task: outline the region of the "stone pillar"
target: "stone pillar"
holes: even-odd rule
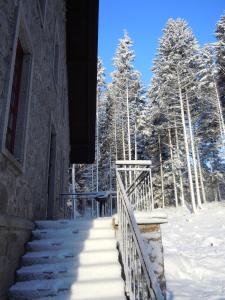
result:
[[[162,240],[160,224],[167,222],[167,214],[163,213],[152,211],[154,212],[135,212],[135,217],[138,225],[145,245],[146,245],[146,249],[149,256],[152,267],[152,271],[154,272],[157,277],[165,300],[166,298],[166,282],[164,268],[164,260]]]

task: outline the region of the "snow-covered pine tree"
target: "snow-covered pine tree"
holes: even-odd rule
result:
[[[225,129],[224,120],[221,103],[219,93],[218,82],[217,84],[219,71],[218,65],[216,62],[216,54],[215,47],[208,44],[203,47],[199,52],[197,59],[198,65],[198,70],[197,74],[199,82],[201,97],[204,102],[205,107],[210,114],[210,119],[217,123],[219,128],[219,132],[221,136],[221,140],[223,140],[225,136]]]
[[[207,44],[201,49],[196,59],[198,66],[198,73],[197,71],[199,93],[201,100],[199,104],[201,107],[201,113],[198,117],[198,125],[196,128],[197,146],[197,154],[199,157],[199,172],[202,189],[203,199],[205,198],[204,193],[205,187],[203,187],[204,180],[209,189],[214,189],[212,185],[212,180],[206,180],[213,176],[210,165],[214,165],[214,160],[216,161],[221,160],[223,155],[221,155],[224,151],[224,121],[217,80],[219,71],[218,66],[216,63],[216,53],[214,45]],[[205,179],[203,178],[203,174],[205,174]],[[218,163],[216,163],[217,167]]]
[[[219,93],[223,108],[224,111],[225,109],[225,12],[224,12],[217,24],[215,33],[217,40],[218,41],[216,46],[217,52],[217,63],[219,71],[218,76],[218,83]]]
[[[184,186],[186,198],[190,197],[192,207],[194,212],[196,209],[196,205],[201,205],[198,176],[196,151],[195,148],[194,131],[195,125],[192,119],[192,105],[198,99],[196,93],[196,83],[194,58],[199,48],[196,40],[186,21],[179,19],[175,20],[169,19],[163,32],[163,36],[160,40],[160,44],[153,68],[154,78],[154,86],[150,89],[155,92],[150,92],[151,101],[157,103],[161,112],[164,116],[164,127],[160,123],[161,131],[161,144],[167,145],[167,155],[163,154],[165,158],[163,163],[168,171],[168,176],[164,171],[164,177],[170,179],[168,183],[169,185],[173,176],[173,195],[176,203],[176,192],[179,193],[179,199],[183,204]],[[168,161],[171,160],[171,168],[168,168]],[[167,128],[167,134],[163,131]],[[168,134],[168,129],[170,129],[170,134]],[[172,170],[172,176],[169,174]]]
[[[100,169],[101,161],[101,150],[103,142],[102,138],[103,136],[105,119],[106,117],[106,106],[105,91],[106,87],[105,78],[105,69],[103,65],[102,59],[98,56],[97,75],[97,101],[96,106],[97,104],[96,115],[96,191],[98,191],[100,186],[102,186],[102,185],[100,181],[102,177],[103,176],[99,176],[99,171],[103,169],[101,167]]]
[[[125,30],[123,38],[120,39],[113,62],[115,69],[111,75],[112,77],[111,94],[114,100],[116,113],[115,112],[117,143],[117,159],[126,159],[130,160],[134,158],[135,154],[135,129],[136,119],[141,105],[143,105],[143,88],[140,79],[140,73],[134,69],[133,63],[135,57],[133,49],[132,51],[133,42]]]
[[[103,125],[104,129],[102,132],[101,140],[102,138],[100,166],[101,170],[101,184],[102,190],[109,190],[111,187],[114,191],[116,186],[115,179],[115,167],[114,163],[117,158],[117,148],[119,144],[117,140],[117,135],[118,133],[116,129],[116,105],[115,100],[113,96],[112,84],[110,82],[107,86],[105,97],[105,117]],[[111,170],[109,169],[111,165]]]

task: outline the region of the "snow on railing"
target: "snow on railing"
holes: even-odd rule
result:
[[[150,260],[146,252],[144,244],[137,224],[134,216],[131,197],[132,199],[137,187],[135,184],[135,189],[132,188],[132,192],[128,198],[125,188],[120,171],[124,171],[122,167],[117,167],[116,178],[117,176],[117,207],[118,211],[119,239],[119,247],[122,259],[124,269],[127,295],[128,295],[130,300],[148,300],[153,299],[160,300],[164,298],[155,274],[151,270]],[[117,166],[123,164],[123,162],[118,161]],[[132,185],[131,183],[127,190],[131,189]],[[129,173],[129,167],[125,170]],[[148,189],[144,190],[148,194]],[[128,165],[132,165],[130,161]],[[126,182],[124,175],[124,181]]]

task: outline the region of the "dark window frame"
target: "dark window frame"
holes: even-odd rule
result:
[[[5,77],[5,86],[4,88],[5,92],[3,100],[2,110],[0,110],[0,156],[3,155],[13,168],[16,173],[14,174],[19,174],[23,173],[25,169],[29,126],[29,115],[31,98],[31,94],[33,77],[34,54],[30,31],[27,25],[22,3],[20,2],[18,9],[16,18],[14,35],[10,60],[10,65]],[[6,146],[6,139],[9,122],[11,101],[13,96],[11,96],[13,83],[18,39],[20,42],[24,53],[22,66],[21,79],[19,86],[20,86],[17,118],[16,122],[16,131],[14,128],[15,138],[15,142],[13,151]]]
[[[21,82],[22,78],[23,66],[24,55],[24,51],[19,38],[18,37],[17,44],[15,62],[13,74],[13,82],[12,84],[11,95],[9,113],[8,120],[6,137],[6,141],[5,145],[7,149],[8,150],[9,150],[11,154],[14,154],[15,148],[16,137],[17,123],[18,114],[20,98]]]

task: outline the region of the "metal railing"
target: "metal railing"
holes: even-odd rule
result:
[[[149,211],[154,209],[154,200],[153,189],[151,169],[151,161],[117,161],[116,163],[117,167],[117,171],[120,171],[123,180],[127,195],[133,209],[140,211]]]
[[[141,237],[141,234],[135,219],[133,211],[134,207],[137,210],[140,206],[138,203],[142,203],[141,208],[149,209],[151,206],[144,204],[147,200],[147,195],[144,195],[144,190],[148,195],[150,190],[141,188],[141,184],[145,185],[146,181],[142,177],[142,172],[147,172],[142,170],[139,176],[133,177],[137,182],[130,183],[129,187],[127,188],[128,194],[127,193],[123,181],[128,183],[128,179],[125,178],[124,174],[120,174],[121,170],[123,173],[125,165],[127,166],[126,171],[130,173],[130,169],[125,162],[118,161],[117,164],[118,168],[116,172],[117,184],[117,201],[119,233],[118,235],[119,243],[119,249],[121,254],[125,277],[126,288],[126,292],[130,300],[151,300],[153,299],[160,300],[164,298],[155,274],[151,270],[150,260],[146,251],[144,243]],[[134,198],[135,191],[139,186],[139,192]],[[141,202],[138,201],[138,196],[142,197]],[[132,179],[132,174],[129,174],[130,179]],[[123,168],[119,167],[119,166],[123,165]]]

